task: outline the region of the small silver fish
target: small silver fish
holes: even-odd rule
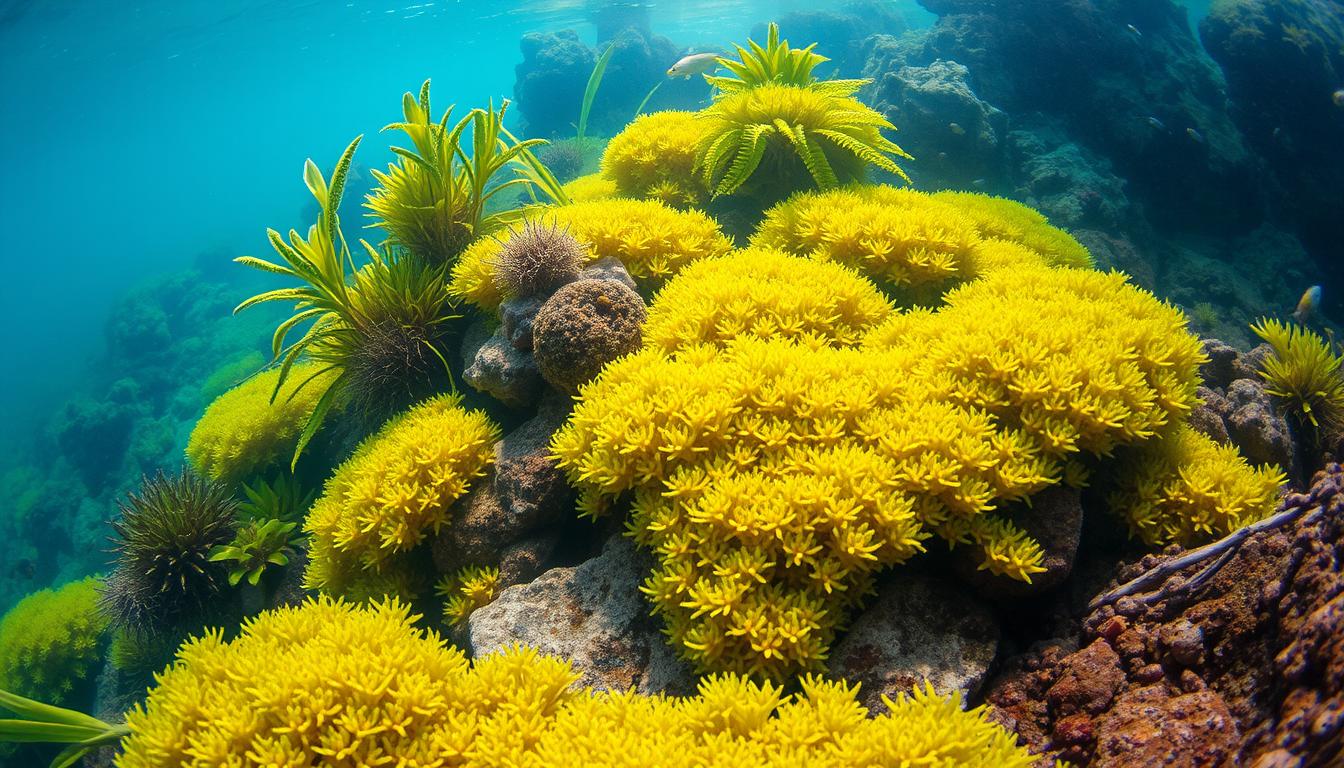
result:
[[[666,73],[668,77],[682,77],[689,78],[697,74],[702,74],[717,68],[720,56],[716,53],[698,53],[688,55],[680,59],[668,69]]]
[[[972,186],[978,189],[982,189],[986,187],[988,183],[986,179],[982,178],[978,178],[971,181]]]
[[[955,122],[948,122],[948,129],[955,135],[960,136],[965,135],[966,132],[964,128]]]
[[[1132,24],[1127,24],[1126,27],[1128,31],[1129,31],[1137,37],[1139,38],[1143,37],[1141,31]]]
[[[1201,144],[1205,143],[1205,140],[1201,133],[1192,127],[1188,127],[1185,132],[1190,139],[1197,143]]]
[[[1155,116],[1149,116],[1145,118],[1145,122],[1150,126],[1159,131],[1167,131],[1165,124],[1160,119]]]
[[[1332,94],[1332,101],[1336,107],[1344,108],[1344,88],[1335,90]]]
[[[1318,285],[1312,285],[1302,295],[1292,316],[1294,320],[1300,324],[1304,324],[1315,315],[1320,305],[1322,294],[1322,287]]]

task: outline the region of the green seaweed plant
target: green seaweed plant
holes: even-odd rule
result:
[[[753,40],[748,40],[748,47],[734,46],[738,55],[738,61],[723,56],[717,59],[717,63],[732,74],[723,76],[704,75],[707,81],[724,94],[736,93],[769,84],[786,85],[798,87],[816,87],[842,95],[848,95],[866,83],[866,80],[842,80],[818,81],[813,74],[814,68],[830,59],[813,51],[815,43],[801,49],[791,48],[787,40],[780,40],[778,24],[772,22],[768,25],[766,45],[762,46]]]
[[[369,260],[358,268],[340,228],[337,214],[352,159],[362,137],[357,137],[343,152],[328,183],[311,159],[305,163],[304,181],[320,208],[318,220],[305,237],[291,229],[287,243],[275,229],[267,230],[270,241],[283,264],[243,255],[235,262],[298,280],[301,285],[264,292],[239,303],[235,313],[264,302],[293,301],[295,312],[277,326],[272,339],[272,353],[281,366],[273,399],[301,356],[320,364],[293,392],[310,385],[325,386],[297,442],[290,469],[334,407],[355,402],[368,413],[387,409],[386,402],[407,398],[402,388],[431,376],[436,363],[452,383],[450,370],[439,343],[445,323],[460,316],[447,313],[451,304],[442,268],[427,268],[416,260],[387,248],[380,250],[360,240]],[[312,323],[296,342],[286,343],[291,331],[308,320]],[[335,377],[322,376],[335,370]]]
[[[609,61],[615,50],[615,45],[609,45],[596,61],[592,72],[585,88],[575,137],[582,143],[586,135],[588,121],[595,98]]]
[[[545,143],[542,139],[518,140],[502,126],[509,103],[506,99],[496,111],[492,102],[486,109],[474,109],[450,127],[451,105],[437,121],[431,116],[430,81],[425,80],[417,96],[407,91],[402,98],[403,121],[387,125],[383,130],[400,130],[411,140],[412,148],[391,147],[399,159],[384,172],[372,172],[379,185],[368,197],[365,204],[377,219],[370,226],[384,229],[395,244],[407,250],[425,264],[450,264],[473,239],[496,231],[521,215],[517,210],[488,212],[490,200],[512,186],[536,183],[533,175],[515,174],[510,178],[499,178],[506,166],[535,170],[540,163],[530,149]],[[470,128],[469,152],[462,144]]]
[[[232,541],[214,548],[210,555],[210,561],[227,563],[229,584],[236,587],[244,577],[251,586],[257,586],[269,566],[283,567],[289,564],[290,557],[301,542],[301,537],[292,535],[298,524],[294,522],[284,522],[278,519],[254,520],[240,526]]]
[[[316,497],[315,491],[311,490],[305,491],[293,477],[287,474],[280,474],[274,482],[261,480],[253,484],[243,484],[242,490],[246,500],[238,503],[239,516],[244,520],[279,520],[285,522],[301,523]]]
[[[17,743],[48,743],[69,745],[50,762],[50,768],[69,768],[80,762],[86,754],[101,747],[117,743],[130,732],[126,725],[114,725],[80,712],[35,701],[0,689],[0,710],[8,710],[19,717],[10,719],[0,719],[0,742]]]

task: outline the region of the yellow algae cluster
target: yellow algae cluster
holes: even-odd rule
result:
[[[327,482],[323,492],[309,512],[304,529],[312,535],[310,558],[304,585],[339,595],[358,588],[364,571],[377,583],[389,578],[395,583],[396,559],[413,549],[447,522],[449,505],[466,493],[473,480],[483,475],[493,460],[499,429],[483,412],[462,409],[458,395],[441,395],[419,404],[387,424],[360,445]]]
[[[838,264],[792,256],[773,249],[753,248],[690,264],[662,290],[642,330],[646,346],[668,353],[699,342],[722,343],[740,336],[797,340],[811,347],[821,344],[856,345],[870,328],[883,321],[893,310],[888,302],[869,280]]]
[[[619,259],[633,278],[643,287],[655,287],[689,263],[726,253],[732,246],[712,218],[699,211],[680,211],[656,201],[612,198],[544,209],[529,216],[528,221],[560,227],[587,246],[590,260],[611,257]],[[465,251],[453,269],[450,292],[486,311],[493,311],[503,299],[494,280],[494,270],[504,239],[512,235],[503,233],[499,238],[479,239]]]
[[[1221,444],[1188,426],[1182,425],[1170,433],[1139,448],[1122,466],[1117,489],[1110,496],[1110,506],[1127,521],[1132,534],[1150,545],[1160,546],[1175,543],[1186,546],[1198,540],[1221,535],[1268,516],[1276,507],[1280,487],[1287,478],[1275,467],[1252,468],[1232,445]]]
[[[839,262],[898,289],[943,288],[993,270],[1044,263],[1053,266],[1091,266],[1087,250],[1066,233],[1049,225],[1039,213],[1011,201],[970,193],[929,193],[878,185],[797,194],[768,211],[751,244]]]
[[[283,386],[275,391],[281,368],[264,371],[221,395],[209,406],[191,433],[186,450],[187,459],[204,477],[217,482],[236,483],[290,457],[303,429],[330,380],[335,379],[335,372],[321,373],[321,365],[314,363],[298,363],[292,367]]]
[[[1025,581],[1042,569],[1040,545],[995,511],[1000,501],[1020,499],[1074,475],[1079,453],[1105,454],[1117,445],[1141,442],[1190,411],[1201,350],[1177,311],[1113,274],[1038,266],[1031,270],[996,273],[949,293],[944,308],[889,315],[857,345],[819,343],[824,326],[794,342],[782,337],[759,338],[748,329],[726,340],[718,323],[701,324],[701,337],[677,333],[613,364],[583,390],[569,422],[553,437],[552,453],[580,491],[584,512],[598,514],[628,492],[632,497],[631,531],[658,558],[659,566],[644,585],[676,648],[703,668],[779,676],[819,668],[836,633],[880,570],[913,556],[931,534],[978,549],[984,569]],[[759,294],[767,308],[778,287],[738,274],[744,304]],[[649,318],[676,313],[680,276],[655,299]],[[854,328],[836,323],[842,336]]]
[[[562,190],[571,203],[588,202],[612,198],[620,196],[617,190],[616,183],[606,176],[599,172],[578,177],[562,186]]]
[[[611,180],[620,196],[656,200],[680,208],[701,205],[708,199],[709,191],[695,170],[697,146],[704,134],[705,124],[694,112],[665,111],[639,116],[609,142],[602,159],[602,175]]]
[[[108,620],[98,610],[100,579],[92,577],[64,585],[58,589],[44,589],[29,595],[20,601],[0,619],[0,690],[58,705],[67,705],[74,688],[83,681],[90,681],[100,662]]]
[[[395,600],[362,607],[323,598],[268,612],[246,623],[237,639],[226,642],[218,631],[187,642],[144,702],[129,713],[118,768],[256,768],[282,766],[461,768],[628,768],[789,767],[852,768],[856,766],[967,765],[1025,768],[1035,760],[1008,731],[989,721],[984,707],[965,711],[956,697],[943,698],[924,688],[889,703],[890,711],[872,718],[856,700],[856,687],[808,677],[796,695],[730,675],[702,680],[697,695],[684,698],[594,692],[573,687],[578,677],[566,663],[517,646],[468,663],[460,652],[412,625],[417,618]]]
[[[436,594],[444,600],[443,615],[445,624],[451,626],[464,626],[473,611],[493,601],[498,594],[500,586],[500,574],[498,568],[488,567],[468,566],[444,577],[436,586]]]

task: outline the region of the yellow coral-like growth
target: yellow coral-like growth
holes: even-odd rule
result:
[[[696,150],[705,128],[704,122],[691,112],[665,111],[640,116],[612,139],[605,150],[602,161],[602,174],[613,181],[620,195],[626,197],[654,199],[679,208],[695,206],[703,203],[708,197],[708,190],[695,171]]]
[[[443,578],[436,587],[436,594],[444,599],[443,616],[445,624],[452,626],[464,626],[473,611],[492,602],[498,596],[500,575],[498,568],[469,566]]]
[[[361,586],[360,570],[386,575],[374,583],[395,583],[396,558],[410,551],[447,521],[448,509],[491,464],[499,429],[483,412],[463,410],[457,395],[444,395],[426,401],[387,423],[374,435],[367,439],[327,482],[324,492],[310,510],[304,529],[312,534],[310,561],[304,580],[307,587],[340,594]]]
[[[117,768],[257,768],[279,766],[462,768],[608,768],[811,767],[984,765],[999,768],[1027,768],[1035,759],[1005,730],[989,721],[984,707],[963,711],[957,697],[940,697],[926,687],[887,703],[890,711],[873,718],[856,701],[855,687],[808,677],[797,695],[785,696],[779,688],[729,676],[703,679],[697,695],[684,699],[574,690],[576,676],[567,664],[527,649],[511,648],[468,664],[461,653],[411,625],[416,618],[395,601],[359,608],[327,598],[266,613],[246,624],[238,638],[226,643],[217,632],[187,643],[143,704],[130,711]]]
[[[993,271],[1045,263],[1054,266],[1089,266],[1091,260],[1084,248],[1064,232],[1049,225],[1039,213],[1011,201],[969,193],[926,193],[884,186],[864,186],[830,191],[798,194],[770,210],[752,240],[752,244],[835,261],[857,269],[879,281],[903,289],[945,289],[953,283]]]
[[[335,372],[323,373],[308,381],[322,366],[310,363],[300,363],[292,367],[284,385],[276,392],[280,369],[276,368],[260,373],[220,396],[209,406],[193,430],[186,449],[187,458],[201,474],[213,481],[236,483],[290,457],[303,429],[328,383],[337,376]]]
[[[1041,570],[1041,546],[995,510],[1001,500],[1021,499],[1067,477],[1079,452],[1107,453],[1116,445],[1145,441],[1192,407],[1200,348],[1178,312],[1115,275],[1038,267],[994,274],[949,293],[945,308],[890,316],[857,347],[817,343],[820,333],[800,343],[743,332],[730,341],[712,333],[712,344],[653,346],[613,364],[581,391],[579,405],[552,441],[553,454],[580,490],[584,512],[600,515],[612,499],[633,491],[632,533],[660,562],[644,588],[678,650],[704,667],[780,676],[819,667],[836,632],[881,569],[913,556],[931,530],[949,541],[976,546],[986,569],[1025,581]],[[768,307],[779,286],[739,276],[743,301]],[[674,310],[680,276],[656,298],[649,317]],[[683,276],[693,283],[713,262]]]
[[[983,238],[1003,240],[1018,243],[1042,255],[1050,266],[1085,268],[1095,266],[1088,250],[1065,231],[1055,227],[1038,211],[1014,200],[970,192],[944,191],[931,195],[933,200],[949,203],[971,218]]]
[[[571,203],[589,202],[613,198],[619,196],[615,182],[599,172],[578,177],[563,185],[562,189]]]
[[[720,344],[742,335],[798,340],[811,347],[821,344],[856,345],[868,330],[890,315],[892,307],[871,282],[839,264],[810,260],[769,249],[753,248],[689,265],[661,291],[643,329],[645,345],[670,353],[680,348],[703,342]]]
[[[89,681],[100,660],[108,621],[97,609],[99,579],[92,577],[70,583],[56,590],[44,589],[27,596],[0,619],[0,689],[60,706],[70,704],[70,696],[81,681]]]
[[[1183,424],[1173,432],[1138,449],[1117,468],[1118,487],[1110,496],[1110,506],[1126,520],[1132,533],[1150,545],[1180,544],[1185,546],[1227,534],[1274,512],[1280,488],[1286,478],[1276,467],[1252,468],[1233,446],[1221,444]]]
[[[528,220],[560,227],[588,246],[590,259],[614,257],[621,261],[634,279],[643,287],[653,288],[692,261],[725,254],[732,246],[711,218],[699,211],[678,211],[656,201],[615,198],[548,208],[530,215]],[[477,241],[464,252],[453,270],[450,289],[453,294],[487,311],[495,309],[502,299],[494,279],[494,265],[502,247],[500,240],[490,238]]]

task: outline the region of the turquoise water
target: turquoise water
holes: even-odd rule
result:
[[[459,112],[510,96],[520,37],[526,32],[574,28],[591,44],[595,35],[582,2],[479,2],[150,2],[116,9],[104,2],[9,3],[0,20],[0,87],[9,113],[0,150],[0,225],[6,234],[7,277],[0,295],[0,323],[19,371],[4,376],[0,403],[12,427],[3,434],[6,456],[18,450],[49,409],[69,395],[72,383],[99,349],[99,328],[114,299],[150,274],[187,265],[198,253],[256,253],[265,250],[264,227],[284,230],[302,223],[303,190],[298,182],[305,157],[329,165],[355,134],[367,134],[359,160],[379,168],[390,158],[378,129],[399,116],[399,94],[431,77],[438,104],[459,103]],[[652,27],[682,45],[719,46],[740,38],[769,14],[826,6],[797,1],[777,3],[681,2],[649,4]]]

